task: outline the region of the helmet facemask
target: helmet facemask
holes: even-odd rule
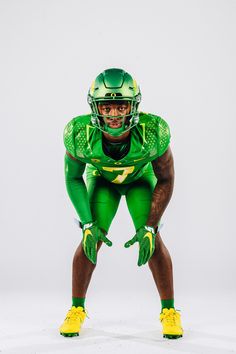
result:
[[[137,102],[134,100],[110,100],[105,101],[104,99],[99,101],[93,101],[90,106],[91,106],[92,112],[91,118],[92,124],[102,131],[112,136],[120,136],[125,132],[129,130],[137,124],[139,119],[138,106]],[[119,115],[113,116],[115,115],[103,114],[99,113],[99,105],[106,104],[113,104],[115,103],[119,105],[128,103],[130,110],[128,114]],[[112,120],[117,121],[121,123],[121,127],[110,127]]]

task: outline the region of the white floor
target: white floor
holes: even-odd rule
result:
[[[109,297],[110,301],[102,295],[89,302],[89,313],[79,337],[71,338],[65,338],[59,335],[58,328],[63,320],[68,308],[65,294],[59,297],[55,294],[19,294],[11,295],[5,294],[1,303],[0,330],[0,353],[20,353],[25,354],[48,353],[89,353],[107,353],[111,354],[122,353],[148,354],[157,353],[180,354],[178,353],[217,354],[236,353],[236,315],[233,296],[229,297],[194,297],[190,296],[186,298],[182,307],[182,319],[184,330],[184,338],[176,340],[162,339],[158,315],[157,301],[146,300],[142,303],[137,303],[135,294],[130,294],[122,301],[115,295],[111,293]],[[68,306],[70,302],[68,298]]]

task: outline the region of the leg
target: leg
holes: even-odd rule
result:
[[[150,173],[145,174],[138,180],[131,184],[126,195],[126,198],[129,210],[133,220],[134,224],[136,230],[142,226],[146,224],[148,217],[151,204],[151,200],[153,191],[156,184],[156,179],[152,170]],[[171,259],[169,253],[162,240],[159,233],[158,233],[156,237],[155,244],[155,249],[154,253],[149,261],[149,266],[151,271],[153,275],[154,280],[159,293],[161,300],[168,299],[173,299],[173,283],[172,264]]]
[[[168,299],[173,299],[174,297],[173,282],[173,278],[172,263],[170,255],[161,238],[159,233],[157,233],[155,244],[155,250],[153,254],[148,263],[161,299],[161,300]]]
[[[162,309],[159,317],[162,325],[162,333],[164,338],[173,339],[177,339],[183,336],[183,329],[181,323],[181,314],[174,309],[174,296],[173,283],[172,264],[171,259],[169,253],[162,240],[159,233],[157,235],[155,245],[155,250],[151,258],[148,263],[150,268],[160,296],[162,304]]]
[[[108,232],[111,223],[116,213],[119,203],[121,197],[108,181],[99,176],[95,176],[90,173],[87,180],[87,185],[90,203],[93,219],[97,221],[99,227],[106,233]],[[85,298],[88,287],[94,270],[96,266],[90,262],[84,253],[81,242],[75,253],[73,261],[72,274],[72,297],[78,297]],[[99,240],[97,250],[99,250],[102,244]]]
[[[89,285],[91,278],[93,272],[95,268],[95,265],[88,259],[84,253],[82,246],[82,242],[81,242],[76,251],[73,259],[72,274],[72,297],[74,297],[85,298],[86,296],[87,289]],[[102,243],[100,240],[98,243],[97,252],[100,248]]]
[[[60,327],[60,334],[66,337],[71,337],[79,335],[81,327],[86,317],[86,313],[84,310],[84,302],[86,294],[91,278],[93,272],[96,266],[90,262],[85,255],[82,246],[81,242],[75,253],[73,261],[72,276],[72,308],[69,310],[63,323]],[[117,191],[113,189],[111,184],[99,176],[90,173],[87,179],[87,186],[91,209],[94,221],[97,221],[98,225],[104,232],[106,234],[118,207],[119,201],[121,196]],[[97,246],[97,250],[100,249],[102,242],[98,242]]]

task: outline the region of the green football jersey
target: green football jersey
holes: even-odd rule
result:
[[[98,174],[113,183],[120,184],[127,184],[141,177],[148,167],[150,162],[164,154],[167,149],[170,142],[170,131],[167,122],[160,117],[149,113],[140,113],[139,123],[130,130],[130,148],[127,154],[121,160],[115,160],[105,154],[103,150],[102,141],[102,132],[91,124],[91,114],[76,117],[67,124],[64,131],[64,143],[67,150],[73,157],[89,165],[94,170],[93,172]]]

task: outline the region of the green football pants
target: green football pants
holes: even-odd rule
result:
[[[108,232],[109,228],[118,208],[122,194],[126,197],[126,202],[136,230],[138,230],[141,226],[145,225],[148,217],[151,205],[152,194],[157,181],[150,163],[150,166],[139,179],[128,184],[115,184],[108,181],[101,176],[99,174],[98,170],[91,166],[87,169],[87,187],[93,220],[97,221],[99,227]]]

